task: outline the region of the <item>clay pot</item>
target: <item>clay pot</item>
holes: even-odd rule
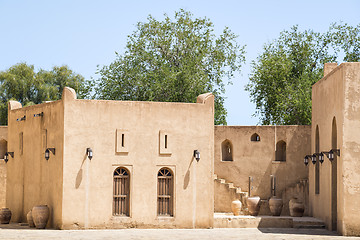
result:
[[[302,202],[295,198],[292,198],[289,202],[289,204],[290,216],[295,217],[302,217],[305,209],[304,204]]]
[[[36,228],[39,229],[43,229],[45,228],[49,218],[49,208],[46,206],[48,205],[38,205],[32,208],[32,217]]]
[[[3,224],[9,224],[12,214],[9,208],[2,208],[0,211],[0,223]]]
[[[27,215],[27,221],[28,223],[30,228],[35,228],[35,226],[32,215],[32,211],[30,210]]]
[[[283,204],[283,202],[281,198],[278,198],[274,196],[269,199],[269,207],[271,212],[273,216],[280,216],[282,210]]]
[[[248,197],[247,200],[248,212],[249,210],[250,215],[255,216],[257,216],[259,212],[260,208],[260,197],[256,196],[254,197]]]
[[[232,201],[231,206],[232,211],[235,216],[236,216],[240,215],[241,211],[242,205],[241,201],[237,200],[233,200],[235,201]]]

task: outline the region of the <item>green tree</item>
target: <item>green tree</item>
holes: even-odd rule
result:
[[[244,61],[244,49],[236,41],[237,37],[227,27],[223,30],[221,35],[217,37],[214,32],[214,24],[207,18],[197,18],[193,19],[193,15],[189,12],[182,10],[175,12],[174,20],[166,15],[164,21],[159,21],[149,16],[146,22],[137,22],[137,29],[129,36],[124,54],[116,54],[116,60],[108,66],[105,66],[98,70],[100,76],[96,90],[96,97],[102,99],[130,100],[139,101],[191,102],[195,102],[198,95],[207,92],[212,92],[215,96],[215,124],[226,124],[226,111],[224,104],[225,85],[231,83],[234,73],[240,70],[241,65]]]
[[[356,27],[352,27],[347,25],[333,24],[326,33],[318,33],[311,30],[300,32],[297,26],[293,26],[290,31],[285,31],[281,32],[279,38],[269,43],[264,45],[263,53],[259,55],[256,61],[252,61],[252,71],[250,75],[250,80],[245,89],[250,92],[251,101],[256,104],[256,111],[255,115],[258,115],[262,124],[301,124],[306,125],[311,124],[311,86],[323,77],[323,69],[324,63],[337,61],[339,55],[344,55],[344,61],[359,61],[359,46],[360,48],[359,29],[360,25]]]
[[[0,125],[7,125],[7,102],[10,100],[15,100],[20,102],[24,106],[26,106],[40,103],[44,101],[57,100],[61,98],[62,90],[66,85],[75,89],[79,98],[84,98],[89,96],[92,87],[92,83],[84,79],[84,77],[75,73],[66,66],[57,67],[55,66],[52,70],[48,71],[41,69],[36,73],[33,65],[29,65],[25,63],[19,63],[0,73]]]

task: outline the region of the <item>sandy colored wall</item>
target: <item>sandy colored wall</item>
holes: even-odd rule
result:
[[[13,110],[9,110],[8,124],[8,151],[14,152],[14,158],[9,157],[7,165],[7,190],[6,205],[12,210],[12,222],[26,222],[26,214],[36,205],[45,204],[49,206],[50,210],[50,218],[47,227],[53,227],[57,228],[61,225],[62,181],[63,123],[63,105],[61,101],[57,101],[28,107],[20,108]],[[51,155],[48,161],[45,160],[44,154],[46,147],[51,147],[56,148],[56,155]],[[12,109],[19,107],[19,103],[13,103]],[[34,117],[34,115],[43,112],[43,117]],[[26,116],[26,121],[17,121],[17,119]],[[23,136],[22,138],[23,144],[21,144],[21,132]],[[47,129],[47,134],[44,133]]]
[[[64,166],[63,219],[63,229],[88,228],[159,227],[180,228],[205,228],[213,226],[213,200],[214,196],[213,183],[213,140],[214,136],[213,117],[213,99],[212,95],[203,103],[190,104],[185,103],[127,102],[113,101],[69,100],[65,102],[65,133]],[[157,217],[157,172],[163,167],[168,167],[174,172],[175,178],[174,217]],[[130,217],[121,217],[113,216],[113,174],[115,169],[122,166],[127,168],[130,172]],[[117,129],[125,133],[125,137],[127,144],[127,152],[121,153],[116,153],[116,133]],[[159,154],[159,131],[165,131],[168,135],[168,144],[171,154]],[[193,152],[196,148],[202,154],[199,163],[193,157]],[[86,151],[88,147],[92,148],[94,157],[90,161],[86,156]]]
[[[6,171],[6,165],[4,161],[3,160],[3,155],[7,150],[7,126],[0,126],[0,172],[0,208],[5,207],[6,207]]]
[[[303,163],[304,156],[310,152],[310,142],[311,126],[215,126],[215,173],[219,177],[224,179],[228,182],[232,182],[237,187],[241,187],[242,191],[249,191],[249,177],[252,177],[250,196],[259,196],[263,199],[268,199],[271,195],[271,185],[270,180],[272,175],[276,176],[276,195],[280,197],[285,189],[294,185],[302,179],[306,179],[308,176],[307,169]],[[221,144],[224,140],[230,140],[233,146],[233,161],[222,161]],[[286,162],[275,161],[275,147],[277,142],[282,140],[286,142]],[[251,141],[251,136],[256,132],[260,137],[260,141]]]
[[[315,135],[316,127],[319,126],[320,144],[320,151],[329,151],[332,147],[332,123],[334,118],[336,119],[337,131],[337,147],[341,152],[341,156],[336,158],[337,168],[337,211],[334,211],[336,218],[336,229],[333,229],[332,218],[332,193],[333,189],[331,185],[332,166],[335,162],[331,163],[326,157],[324,162],[320,167],[320,193],[315,195],[315,167],[311,164],[309,171],[310,193],[310,199],[313,216],[323,219],[329,229],[336,230],[340,233],[346,235],[360,235],[360,211],[358,207],[360,203],[360,192],[359,188],[360,182],[360,160],[358,154],[360,148],[359,133],[360,126],[359,104],[360,72],[360,63],[343,63],[318,82],[313,87],[313,97],[312,138],[314,142],[312,144],[312,151],[315,152]]]
[[[343,197],[344,210],[343,233],[346,235],[355,235],[360,236],[360,158],[359,154],[360,148],[360,101],[359,103],[360,95],[360,63],[349,63],[345,65],[344,77],[345,81],[345,91],[344,114],[343,137],[342,165],[342,170],[343,182],[343,189],[344,199]]]

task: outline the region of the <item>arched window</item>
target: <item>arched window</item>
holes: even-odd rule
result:
[[[233,161],[233,150],[232,143],[228,140],[226,140],[222,142],[221,147],[222,157],[222,161]]]
[[[260,136],[256,133],[254,133],[251,137],[251,141],[257,141],[255,142],[260,141]]]
[[[281,140],[282,141],[277,142],[276,146],[276,150],[275,155],[276,159],[274,160],[279,161],[286,161],[286,142],[285,142]]]
[[[130,190],[130,176],[129,172],[126,168],[120,167],[115,170],[113,176],[113,215],[120,216],[129,216]]]
[[[157,208],[157,212],[159,216],[173,216],[173,188],[174,190],[173,183],[173,175],[170,169],[166,168],[163,168],[159,170],[158,175],[158,188],[157,192],[158,192]]]
[[[7,151],[7,141],[3,139],[1,139],[0,142],[0,159],[4,159],[4,156]]]

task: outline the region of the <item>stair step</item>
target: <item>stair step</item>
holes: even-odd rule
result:
[[[294,228],[309,229],[325,229],[325,225],[295,225]]]

